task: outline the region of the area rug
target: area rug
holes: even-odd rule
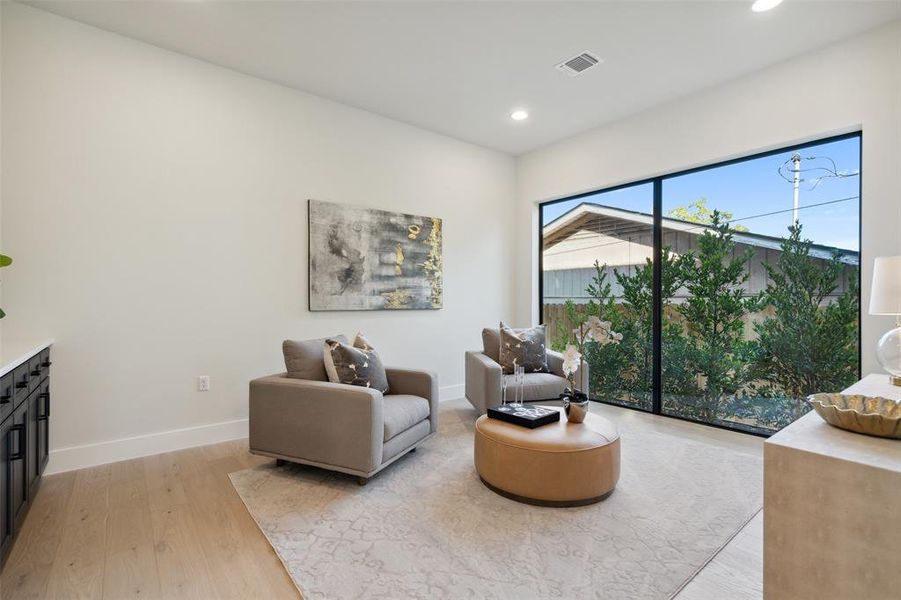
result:
[[[759,440],[735,442],[728,437],[742,435],[716,431],[710,440],[703,428],[607,407],[607,417],[621,415],[622,475],[615,492],[599,504],[575,508],[532,507],[501,497],[483,486],[473,469],[472,452],[474,415],[444,407],[439,434],[360,488],[352,477],[296,465],[265,465],[230,474],[234,486],[306,600],[366,598],[478,598],[517,599],[546,598],[663,599],[672,597],[762,506],[762,459]]]

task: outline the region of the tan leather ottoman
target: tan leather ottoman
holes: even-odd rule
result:
[[[550,506],[576,506],[589,504],[602,500],[614,490],[620,471],[620,438],[616,427],[612,422],[590,413],[583,423],[569,423],[562,413],[559,422],[531,429],[482,416],[476,421],[474,456],[475,467],[484,484],[497,493],[522,502]]]

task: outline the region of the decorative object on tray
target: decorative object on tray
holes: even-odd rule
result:
[[[525,406],[521,404],[507,404],[488,408],[487,412],[488,417],[500,420],[532,429],[551,423],[556,422],[560,420],[560,412],[554,409],[538,406]]]
[[[813,408],[828,424],[842,429],[873,436],[897,439],[901,439],[901,403],[885,398],[860,395],[847,395],[835,393],[822,393],[809,396],[807,400]]]
[[[890,380],[894,385],[901,386],[901,255],[891,257],[877,257],[874,262],[874,269],[871,292],[869,313],[873,315],[896,315],[896,327],[882,336],[877,345],[877,357],[881,365],[890,375]]]
[[[525,368],[521,366],[514,366],[512,375],[513,375],[514,398],[512,404],[514,406],[522,407],[524,402],[524,389],[523,391],[524,382]],[[502,377],[503,385],[503,391],[502,404],[507,404],[506,398],[507,378],[506,376]]]
[[[583,422],[589,410],[589,399],[586,391],[579,391],[576,387],[576,374],[582,366],[582,360],[586,343],[593,342],[603,345],[619,342],[622,338],[622,334],[612,331],[610,321],[602,321],[599,317],[592,315],[573,332],[579,345],[569,344],[563,353],[563,370],[569,381],[570,387],[561,397],[567,418],[570,422],[579,423]]]
[[[419,216],[310,200],[308,209],[309,227],[309,307],[311,311],[348,310],[441,309],[443,296],[442,267],[442,222],[440,218]]]

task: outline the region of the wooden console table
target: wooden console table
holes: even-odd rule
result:
[[[877,438],[833,428],[812,412],[768,439],[764,445],[764,600],[824,600],[833,599],[884,600],[901,598],[901,440]],[[901,400],[901,387],[892,386],[885,375],[870,375],[844,391]]]

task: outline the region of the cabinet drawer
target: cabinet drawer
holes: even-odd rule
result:
[[[43,370],[45,376],[49,375],[49,368],[52,364],[50,358],[50,348],[47,348],[40,353],[41,366]]]
[[[28,361],[29,385],[29,392],[33,391],[37,389],[42,379],[43,379],[42,372],[40,355],[38,353]]]
[[[13,406],[15,393],[14,386],[14,374],[11,372],[0,378],[0,423],[13,411]]]
[[[28,395],[30,390],[29,386],[30,380],[28,363],[27,362],[15,368],[13,372],[14,380],[14,408],[20,404]]]

